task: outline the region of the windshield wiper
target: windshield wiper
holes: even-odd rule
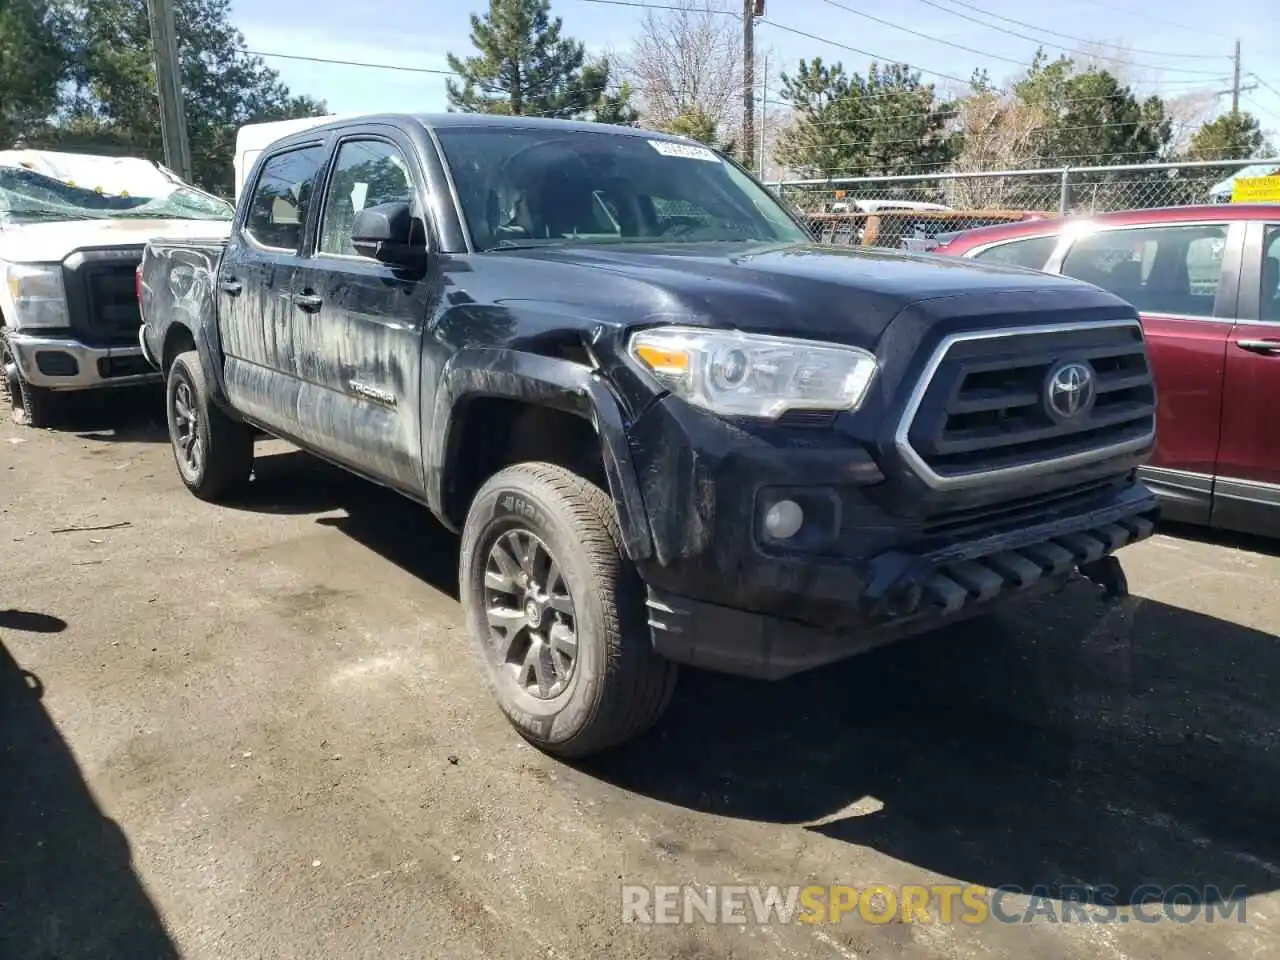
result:
[[[90,220],[99,218],[88,214],[67,210],[55,209],[29,209],[25,210],[8,210],[9,216],[15,219],[23,219],[28,218],[42,220]]]

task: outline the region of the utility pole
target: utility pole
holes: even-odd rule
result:
[[[1234,61],[1232,95],[1232,116],[1238,115],[1239,109],[1239,100],[1241,84],[1241,44],[1239,39],[1236,39],[1234,47]]]
[[[174,15],[171,0],[146,0],[153,44],[153,56],[160,110],[161,128],[166,166],[184,180],[190,180],[192,176],[191,164],[180,75]]]
[[[752,154],[755,147],[755,133],[754,129],[755,115],[754,48],[754,21],[757,14],[757,6],[763,9],[763,0],[744,0],[742,25],[743,35],[743,131],[742,136],[743,166],[749,170],[754,166]]]
[[[763,73],[762,82],[759,139],[759,177],[763,181],[765,177],[767,113],[769,75],[768,66],[768,58],[767,53],[763,59]]]

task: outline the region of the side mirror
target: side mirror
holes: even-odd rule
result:
[[[359,254],[387,263],[405,265],[415,261],[425,253],[425,245],[414,243],[415,225],[410,204],[406,202],[393,202],[367,208],[359,212],[354,219],[351,238],[352,245]]]

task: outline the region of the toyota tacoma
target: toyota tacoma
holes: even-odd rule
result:
[[[248,178],[226,243],[153,240],[144,253],[141,288],[144,350],[166,377],[168,422],[179,476],[198,498],[234,498],[251,479],[256,435],[271,434],[418,501],[460,536],[460,596],[473,647],[502,709],[523,735],[549,753],[579,756],[621,743],[651,727],[669,701],[679,664],[779,679],[984,611],[1082,575],[1113,595],[1125,589],[1114,551],[1152,533],[1157,503],[1135,474],[1154,444],[1155,389],[1135,309],[1085,282],[1023,270],[897,252],[816,246],[798,218],[733,161],[695,142],[647,131],[582,123],[456,114],[347,118],[286,136],[264,148]]]

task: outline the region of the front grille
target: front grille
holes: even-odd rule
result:
[[[89,310],[92,324],[105,334],[129,332],[135,335],[141,323],[140,311],[135,284],[135,263],[104,265],[90,271],[86,277]]]
[[[1091,503],[1114,491],[1128,480],[1120,477],[1082,483],[1040,494],[1010,499],[984,505],[934,513],[926,518],[921,532],[929,536],[961,536],[974,532],[994,532],[1052,518],[1067,512],[1087,509]]]
[[[970,481],[998,471],[1047,470],[1064,460],[1083,461],[1101,458],[1121,449],[1139,449],[1149,443],[1154,431],[1155,387],[1137,322],[1018,329],[995,334],[958,335],[945,341],[933,359],[899,448],[927,478],[944,483]],[[1092,400],[1072,415],[1065,415],[1049,402],[1048,380],[1065,364],[1078,364],[1092,382]]]
[[[96,345],[122,345],[135,343],[141,319],[135,284],[135,269],[141,261],[142,247],[81,250],[70,256],[63,264],[64,282],[70,313],[71,324],[85,342]]]

